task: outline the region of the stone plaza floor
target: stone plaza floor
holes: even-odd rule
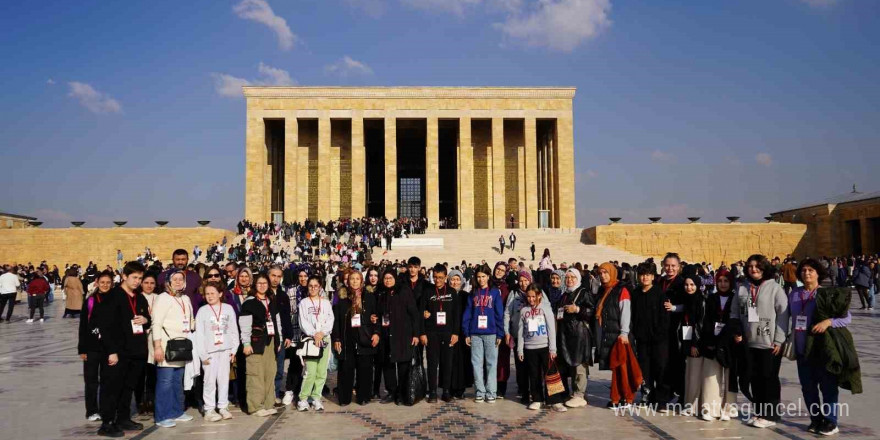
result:
[[[473,403],[472,399],[448,403],[427,404],[423,401],[412,407],[382,405],[376,402],[365,406],[351,405],[342,409],[329,399],[324,413],[299,413],[288,409],[275,416],[262,418],[248,416],[233,408],[234,420],[205,423],[193,408],[187,411],[197,418],[171,429],[161,429],[154,426],[151,418],[134,417],[147,426],[143,432],[129,434],[125,438],[146,439],[357,439],[413,438],[422,439],[462,438],[497,439],[630,439],[643,438],[672,439],[729,439],[752,438],[804,439],[821,437],[805,432],[808,417],[786,417],[774,428],[762,430],[746,426],[740,420],[707,422],[690,417],[643,413],[618,415],[605,408],[609,393],[610,373],[592,371],[589,384],[589,407],[561,413],[546,410],[529,411],[515,400],[515,381],[511,380],[507,398],[493,405]],[[0,325],[0,439],[92,439],[100,424],[85,421],[82,367],[76,352],[78,320],[59,319],[64,307],[60,300],[48,307],[46,323],[25,324],[26,305],[18,304],[13,322]],[[874,392],[880,380],[880,352],[876,336],[880,330],[880,314],[853,310],[854,319],[851,326],[860,356],[865,393],[855,396],[841,389],[841,403],[846,405],[840,423],[840,437],[863,439],[880,438],[880,419],[875,412],[880,400]],[[798,403],[801,395],[794,362],[783,360],[782,374],[783,401]]]

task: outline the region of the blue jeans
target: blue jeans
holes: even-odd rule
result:
[[[867,298],[868,296],[868,307],[873,307],[874,301],[875,291],[875,287],[876,286],[872,285],[868,288],[868,293]]]
[[[275,376],[274,380],[276,396],[281,398],[285,392],[285,388],[282,384],[284,369],[285,353],[285,349],[283,349],[278,353],[276,355],[277,367]]]
[[[163,421],[176,418],[184,414],[184,402],[183,377],[185,368],[181,367],[156,367],[156,388],[154,410],[154,418],[157,423]]]
[[[497,368],[498,348],[496,344],[497,335],[493,334],[487,335],[471,335],[471,360],[473,368],[474,378],[476,393],[476,397],[492,398],[496,398],[497,386]]]
[[[798,374],[806,407],[809,412],[811,421],[818,422],[825,418],[836,426],[838,422],[838,387],[837,378],[828,372],[824,366],[814,364],[798,358],[797,362]],[[820,389],[824,402],[820,402],[819,393]]]

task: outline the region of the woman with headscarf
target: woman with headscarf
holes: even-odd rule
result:
[[[599,279],[601,283],[600,295],[596,308],[596,338],[598,346],[597,356],[600,370],[611,369],[611,352],[614,345],[619,343],[625,345],[630,343],[629,336],[631,316],[631,302],[629,290],[622,281],[618,279],[617,269],[614,264],[607,262],[599,266]],[[609,402],[609,407],[627,407],[633,403],[633,390],[629,389],[625,381],[617,380],[613,377],[612,383],[620,383],[622,390],[612,389],[612,398]],[[612,369],[613,376],[618,374],[619,369]],[[614,401],[619,393],[622,400]]]
[[[570,398],[564,405],[571,408],[583,407],[587,405],[587,384],[589,368],[592,364],[592,334],[590,326],[594,315],[594,297],[588,289],[581,285],[581,273],[574,267],[565,272],[564,279],[565,286],[562,300],[556,313],[558,342],[556,347],[565,367],[564,383],[568,384],[570,378]]]
[[[705,313],[705,304],[701,290],[701,278],[694,267],[690,266],[693,270],[684,275],[684,290],[685,294],[682,300],[683,310],[680,323],[680,329],[677,333],[680,351],[685,358],[685,385],[683,398],[680,402],[682,414],[687,415],[696,415],[701,407],[700,399],[703,380],[702,376],[704,356],[701,352],[700,340],[703,329],[703,321]]]
[[[553,310],[554,316],[557,312],[564,295],[563,280],[566,274],[561,270],[556,270],[551,273],[549,279],[549,284],[543,285],[545,292],[545,298],[550,304]]]
[[[737,393],[730,392],[730,377],[736,378],[729,367],[730,348],[733,343],[732,334],[741,332],[738,320],[730,318],[731,310],[735,301],[733,293],[733,278],[727,269],[721,269],[716,272],[713,284],[716,288],[715,293],[706,297],[704,317],[700,339],[700,351],[703,357],[700,418],[707,421],[718,419],[725,421],[737,417],[736,402]]]
[[[503,399],[506,394],[507,388],[507,384],[510,374],[510,366],[511,346],[505,343],[498,346],[497,373],[497,397]],[[510,287],[507,281],[507,263],[500,261],[495,264],[492,275],[489,283],[490,287],[497,289],[501,296],[502,304],[506,304],[510,295]]]
[[[156,396],[154,416],[157,426],[164,428],[172,428],[179,422],[191,421],[193,417],[184,413],[184,373],[186,361],[166,361],[165,352],[168,341],[177,338],[191,339],[191,333],[194,328],[194,315],[191,301],[185,296],[186,284],[186,276],[183,270],[172,270],[167,274],[165,290],[155,301],[152,312],[152,336],[154,348],[154,358],[157,368],[157,377]]]
[[[223,302],[231,305],[237,317],[240,315],[243,302],[247,299],[253,280],[253,273],[250,268],[243,266],[235,273],[232,287],[226,291],[223,298]],[[243,411],[246,411],[246,357],[243,352],[243,345],[239,345],[236,355],[236,359],[234,364],[235,374],[235,381],[233,384],[233,395],[232,404],[238,404]]]
[[[420,342],[418,337],[422,333],[421,328],[422,316],[419,312],[415,300],[411,294],[403,292],[398,289],[396,272],[390,268],[385,270],[382,276],[383,287],[380,296],[381,302],[378,307],[381,323],[381,343],[388,348],[383,354],[384,359],[383,368],[387,395],[380,402],[384,404],[393,402],[398,405],[402,402],[409,374],[410,364],[413,357],[413,348]]]
[[[450,389],[453,398],[460,400],[464,399],[464,390],[473,384],[473,372],[470,360],[470,348],[467,344],[461,343],[457,343],[453,348],[452,373]],[[454,292],[454,296],[458,304],[459,313],[463,315],[465,309],[467,305],[469,294],[463,290],[465,277],[460,270],[451,270],[447,279],[447,283],[450,289]]]

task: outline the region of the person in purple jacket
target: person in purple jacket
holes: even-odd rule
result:
[[[482,265],[476,269],[477,286],[473,291],[466,307],[462,320],[462,332],[465,337],[465,343],[471,347],[471,360],[473,367],[476,393],[475,402],[480,403],[484,401],[488,403],[494,403],[496,399],[497,387],[497,371],[498,349],[504,335],[504,304],[499,289],[489,286],[489,280],[492,270],[486,265]]]
[[[847,327],[851,321],[851,314],[847,311],[845,316],[826,319],[820,322],[812,322],[816,308],[816,298],[820,281],[826,277],[826,271],[819,262],[811,258],[805,258],[800,264],[797,271],[798,277],[804,286],[793,288],[789,295],[789,302],[797,359],[798,374],[805,403],[809,411],[811,422],[808,428],[808,432],[826,435],[832,435],[838,433],[838,381],[836,376],[827,370],[824,363],[806,356],[806,342],[808,333],[819,334],[824,333],[829,328],[838,328]],[[818,396],[821,389],[822,403]]]

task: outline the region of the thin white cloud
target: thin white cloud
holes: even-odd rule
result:
[[[374,72],[371,67],[364,63],[353,59],[347,55],[334,63],[325,67],[325,71],[329,74],[334,74],[343,77],[353,75],[370,75]]]
[[[385,11],[385,2],[382,0],[344,0],[352,8],[365,12],[369,17],[377,18],[383,15]]]
[[[48,78],[45,84],[52,85],[56,84],[56,83],[52,78]]]
[[[772,157],[770,154],[766,153],[758,153],[755,158],[756,162],[761,165],[768,167],[772,165],[773,161]]]
[[[242,96],[242,87],[252,85],[279,86],[289,86],[297,84],[291,77],[288,71],[270,66],[261,62],[258,67],[258,78],[250,80],[223,73],[212,73],[211,75],[214,81],[215,91],[221,96],[233,98],[238,98]]]
[[[654,150],[651,154],[651,159],[656,162],[669,162],[674,160],[674,156],[670,153],[660,150]]]
[[[812,7],[820,8],[824,8],[833,6],[837,4],[840,0],[800,0]]]
[[[78,100],[81,105],[96,114],[109,113],[121,113],[122,109],[118,101],[113,98],[108,94],[100,92],[89,84],[80,82],[73,81],[68,83],[70,89],[68,96]]]
[[[399,0],[404,4],[420,9],[435,11],[450,12],[459,16],[463,16],[468,8],[480,4],[483,0]]]
[[[288,50],[292,48],[299,38],[292,32],[285,19],[275,14],[271,7],[266,0],[243,0],[232,8],[233,10],[240,18],[254,21],[266,25],[276,34],[279,45],[283,50]]]
[[[545,47],[554,50],[569,52],[573,50],[585,41],[596,36],[611,25],[609,15],[611,8],[611,0],[538,0],[537,6],[523,7],[509,15],[506,22],[494,24],[505,35],[513,39],[524,41],[527,45]],[[509,6],[517,3],[506,0]]]

